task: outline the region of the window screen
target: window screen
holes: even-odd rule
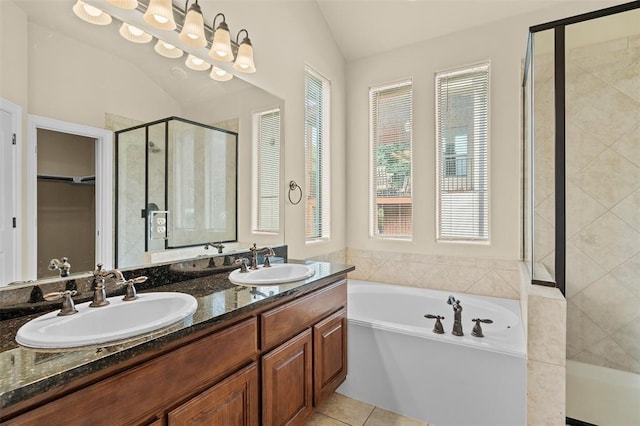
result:
[[[437,184],[438,240],[466,240],[489,241],[488,170],[489,63],[476,66],[436,74],[436,129],[437,151]]]
[[[396,84],[370,88],[370,114],[371,176],[372,193],[371,216],[371,235],[375,237],[410,238],[412,233],[412,81],[405,81]]]
[[[305,235],[307,241],[329,238],[330,225],[329,220],[330,207],[329,202],[329,136],[330,82],[307,66],[305,78],[305,169],[306,173],[305,192]]]

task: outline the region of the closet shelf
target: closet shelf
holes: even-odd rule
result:
[[[73,184],[81,184],[90,185],[95,184],[95,176],[64,176],[52,175],[38,174],[37,179],[41,181],[58,182]]]

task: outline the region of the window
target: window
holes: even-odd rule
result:
[[[329,177],[329,158],[330,82],[307,66],[305,78],[305,170],[306,174],[305,193],[305,236],[307,241],[329,238],[330,224],[329,216],[330,212],[329,197],[330,182]]]
[[[412,166],[412,81],[405,81],[396,84],[370,88],[370,117],[371,171],[372,198],[371,207],[370,233],[373,237],[384,238],[410,238],[412,234],[412,199],[411,188]]]
[[[489,214],[488,197],[488,120],[489,98],[489,63],[436,74],[436,129],[437,151],[437,200],[438,224],[437,235],[439,241],[489,241],[488,218]]]
[[[253,228],[255,232],[268,232],[275,233],[279,232],[279,214],[280,200],[279,196],[280,170],[281,117],[279,108],[253,113],[254,143],[254,171],[254,187],[256,192],[254,196],[254,213]]]

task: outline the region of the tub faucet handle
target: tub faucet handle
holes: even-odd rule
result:
[[[484,337],[484,335],[481,327],[481,323],[490,324],[494,323],[491,319],[483,319],[477,318],[472,320],[472,321],[476,323],[472,331],[472,336],[479,337]]]
[[[423,317],[430,319],[436,319],[436,321],[434,325],[433,332],[437,334],[444,334],[444,329],[441,320],[445,318],[444,316],[429,314],[427,314]]]

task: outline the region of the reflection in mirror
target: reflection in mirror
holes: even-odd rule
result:
[[[255,169],[252,165],[253,112],[279,108],[284,121],[284,100],[242,81],[241,74],[226,82],[217,82],[209,78],[209,73],[194,71],[186,67],[183,59],[169,59],[156,54],[153,43],[137,45],[119,36],[117,22],[98,28],[79,19],[71,11],[72,1],[28,0],[2,0],[5,16],[16,24],[11,28],[0,28],[2,39],[24,39],[25,54],[19,60],[0,63],[0,71],[8,75],[21,77],[13,89],[29,88],[23,97],[23,127],[27,122],[27,113],[72,123],[116,131],[165,117],[178,116],[212,126],[226,128],[224,123],[236,123],[232,130],[238,134],[237,145],[238,191],[237,245],[225,244],[225,251],[234,248],[248,248],[253,241],[261,245],[276,245],[284,242],[284,233],[257,234],[252,227],[254,186],[252,180]],[[22,231],[22,263],[17,266],[17,280],[29,279],[26,265],[31,258],[27,254],[33,245]],[[144,169],[131,159],[126,167],[129,183],[144,186]],[[200,247],[199,253],[189,249],[172,249],[164,252],[172,255],[171,259],[185,259],[212,253]],[[95,268],[80,265],[72,256],[68,256],[72,275]],[[150,148],[149,155],[155,162],[166,154],[153,151],[164,148],[157,145]],[[284,187],[280,181],[279,188],[280,224],[284,223],[282,191]],[[93,260],[112,264],[115,260],[112,253]],[[101,173],[115,173],[108,169],[96,171],[96,183],[101,179]],[[25,224],[28,211],[24,210],[18,220]],[[137,218],[146,206],[136,206]],[[56,252],[52,257],[60,258],[69,254]],[[166,205],[156,202],[158,210],[167,209]],[[24,159],[21,168],[25,173],[29,170]],[[96,214],[109,210],[112,206],[105,206],[103,210],[96,210]],[[73,240],[86,237],[75,233]],[[136,267],[145,264],[145,259],[140,259]],[[159,257],[153,261],[162,262],[168,259]],[[49,230],[38,228],[38,234]]]
[[[148,254],[157,251],[198,245],[203,246],[209,242],[237,242],[236,186],[237,178],[237,134],[175,117],[167,119],[116,132],[117,182],[116,267],[127,267],[148,263]]]

